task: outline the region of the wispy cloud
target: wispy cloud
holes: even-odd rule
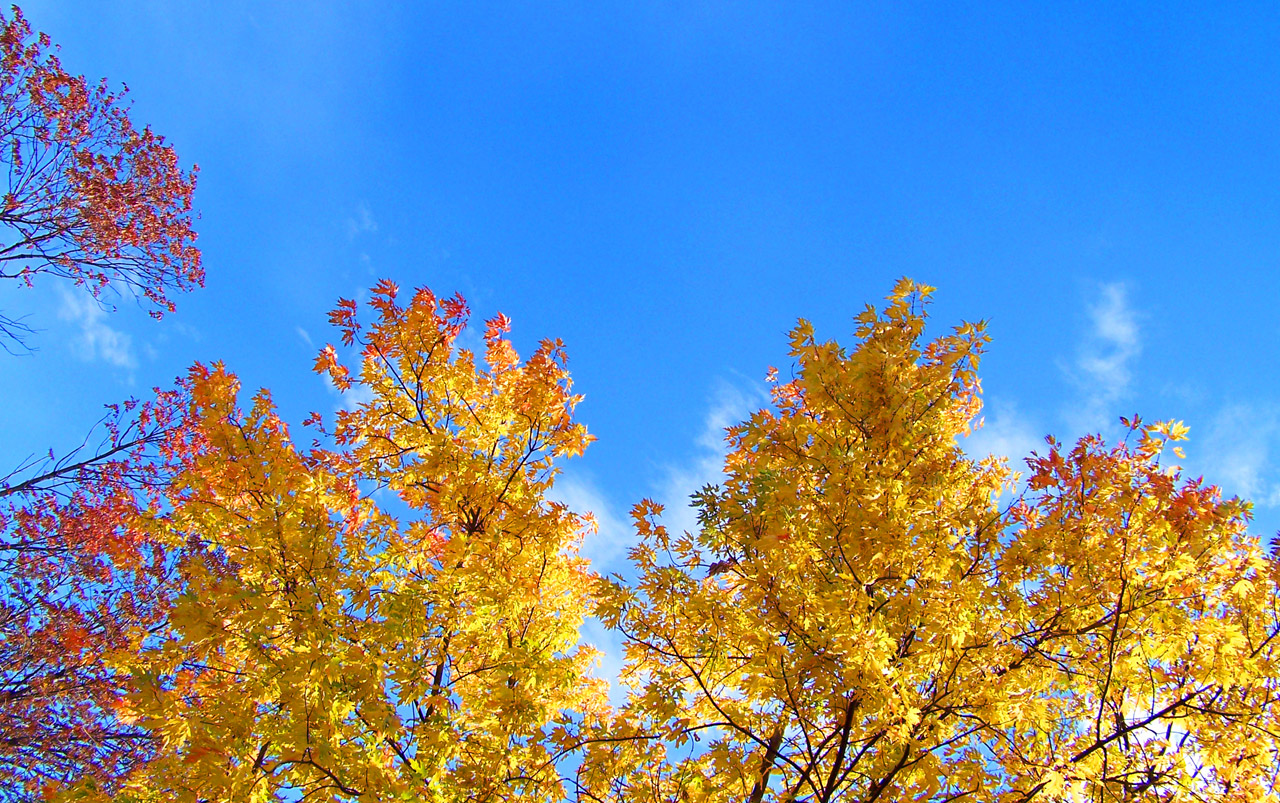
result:
[[[655,495],[666,507],[662,521],[672,533],[696,530],[696,510],[690,505],[690,496],[705,485],[720,481],[726,452],[725,428],[745,419],[756,409],[767,402],[767,396],[761,389],[736,387],[725,382],[713,395],[692,453],[686,463],[666,468]],[[552,492],[552,497],[578,512],[592,512],[596,520],[597,532],[586,535],[582,551],[597,572],[627,574],[622,555],[636,539],[626,511],[603,494],[585,474],[567,473],[559,478]],[[598,619],[591,617],[583,624],[583,640],[602,652],[596,675],[609,683],[611,700],[616,706],[624,702],[629,689],[619,678],[625,663],[623,640],[620,634],[606,629]]]
[[[368,204],[362,201],[357,206],[353,215],[347,218],[345,222],[348,239],[353,239],[360,234],[377,232],[378,225]]]
[[[1112,424],[1114,419],[1123,412],[1116,409],[1116,404],[1129,394],[1132,381],[1132,363],[1141,354],[1141,339],[1136,314],[1129,304],[1127,290],[1123,282],[1101,285],[1098,300],[1088,306],[1091,327],[1080,348],[1078,358],[1069,372],[1083,395],[1078,404],[1073,405],[1066,415],[1069,425],[1079,431],[1102,429]]]
[[[596,530],[585,535],[581,553],[590,561],[593,570],[603,575],[624,571],[623,554],[635,538],[625,513],[603,494],[588,475],[574,472],[572,468],[557,479],[549,495],[556,501],[566,504],[572,511],[581,514],[591,513],[595,521]],[[582,628],[583,641],[601,652],[595,676],[609,683],[611,701],[617,706],[625,700],[627,687],[620,683],[620,675],[625,663],[623,640],[621,633],[608,630],[598,618],[588,616]]]
[[[340,362],[350,367],[352,384],[345,390],[339,389],[328,373],[320,373],[321,378],[330,392],[339,398],[336,410],[355,411],[363,404],[367,404],[373,401],[374,395],[371,387],[359,381],[360,372],[356,367],[361,365],[361,356],[358,351],[353,350],[351,354],[341,356]],[[305,333],[299,328],[300,335]]]
[[[466,350],[476,357],[479,365],[484,366],[485,343],[483,338],[484,326],[482,321],[473,316],[466,328],[458,336],[454,342],[454,348],[458,350]]]
[[[100,359],[117,367],[131,369],[137,367],[137,360],[133,350],[131,337],[126,333],[114,329],[105,323],[107,313],[88,293],[71,291],[59,286],[58,291],[62,300],[57,316],[62,320],[71,322],[79,328],[79,335],[76,339],[76,345],[82,358],[89,361]]]
[[[354,381],[345,391],[338,388],[327,374],[323,374],[322,378],[328,388],[338,396],[339,402],[337,409],[349,411],[355,411],[363,404],[371,403],[374,397],[372,388],[362,383]]]
[[[621,675],[625,665],[625,653],[624,638],[620,632],[608,630],[598,618],[592,616],[586,618],[581,629],[582,641],[599,651],[599,661],[593,674],[609,684],[609,700],[615,706],[621,706],[625,701],[630,688],[621,682]]]
[[[1006,457],[1011,468],[1025,474],[1025,458],[1043,445],[1042,434],[1039,426],[1019,410],[1016,404],[1000,402],[988,402],[982,426],[961,442],[961,446],[971,458],[980,459],[990,455]]]
[[[575,513],[584,514],[590,513],[595,520],[596,530],[585,535],[581,553],[590,560],[594,570],[603,574],[621,569],[621,559],[633,539],[632,530],[625,511],[606,498],[589,476],[576,472],[571,469],[557,478],[550,494],[551,498],[566,505]]]
[[[716,390],[705,418],[703,428],[696,440],[695,451],[686,464],[668,467],[666,478],[659,488],[658,499],[665,505],[664,522],[671,532],[697,531],[697,512],[690,502],[691,495],[706,485],[719,482],[723,476],[723,464],[727,449],[725,429],[748,418],[752,412],[767,403],[768,397],[760,387],[746,389],[724,383]]]
[[[1210,423],[1201,442],[1193,436],[1188,450],[1196,466],[1203,469],[1207,480],[1222,487],[1226,493],[1243,497],[1261,506],[1280,506],[1280,480],[1276,454],[1280,449],[1280,408],[1247,404],[1231,404],[1220,410]]]

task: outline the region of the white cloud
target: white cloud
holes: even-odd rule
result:
[[[633,541],[633,533],[626,513],[616,508],[596,487],[590,479],[571,470],[558,477],[549,495],[553,499],[566,505],[575,513],[583,514],[590,513],[595,519],[596,531],[585,535],[581,553],[591,561],[592,568],[599,573],[606,574],[621,569],[621,559],[626,549]]]
[[[603,575],[624,571],[623,557],[627,548],[635,540],[628,517],[603,495],[588,476],[575,473],[571,470],[559,476],[549,495],[554,500],[565,504],[573,511],[580,514],[591,513],[595,519],[596,531],[585,534],[581,552],[590,561],[593,570]],[[598,618],[588,616],[582,628],[582,641],[600,651],[599,663],[595,668],[593,675],[608,682],[610,700],[615,706],[624,703],[628,688],[620,682],[620,675],[625,663],[622,633],[608,630]]]
[[[767,402],[767,396],[760,389],[745,390],[725,383],[715,392],[688,462],[682,465],[668,467],[655,495],[666,507],[661,522],[673,533],[697,530],[696,510],[690,504],[689,496],[709,483],[718,483],[723,477],[723,464],[726,451],[725,428],[744,420],[756,409]],[[636,539],[629,516],[604,496],[586,476],[566,473],[557,480],[550,496],[580,513],[589,511],[595,515],[598,531],[585,537],[582,552],[592,563],[593,569],[601,574],[628,573],[623,557],[627,549]],[[589,616],[582,629],[582,639],[602,653],[595,675],[608,682],[610,700],[615,706],[624,703],[630,688],[619,680],[625,664],[624,640],[621,634],[607,630],[598,619]]]
[[[352,371],[352,383],[345,391],[338,388],[328,373],[320,373],[322,380],[330,391],[338,396],[337,410],[356,411],[361,405],[371,403],[374,397],[372,388],[358,381],[356,373]]]
[[[1100,299],[1088,307],[1092,326],[1080,349],[1078,358],[1069,373],[1081,391],[1083,398],[1067,412],[1066,417],[1070,426],[1078,431],[1097,431],[1112,425],[1122,412],[1115,405],[1128,395],[1132,380],[1132,364],[1141,352],[1141,341],[1136,316],[1129,304],[1125,284],[1112,283],[1100,286]]]
[[[1229,495],[1238,495],[1260,506],[1280,506],[1280,478],[1276,478],[1278,467],[1275,455],[1280,448],[1280,409],[1247,404],[1232,404],[1221,409],[1208,426],[1202,442],[1192,437],[1188,450],[1196,465],[1203,468],[1206,481],[1219,486]]]
[[[314,348],[314,344],[312,339],[308,332],[302,326],[296,326],[295,331],[303,341],[309,348]]]
[[[609,683],[609,700],[616,708],[625,702],[629,689],[627,685],[621,682],[621,673],[625,666],[625,655],[624,638],[620,632],[608,630],[598,618],[592,616],[586,618],[581,629],[581,641],[600,651],[599,662],[592,675]]]
[[[362,383],[353,381],[351,385],[344,391],[338,389],[326,373],[323,377],[326,383],[339,397],[340,402],[339,409],[354,412],[362,405],[371,403],[374,398],[373,391],[369,386]]]
[[[100,359],[116,367],[132,369],[137,366],[130,336],[105,324],[107,313],[88,293],[70,291],[58,285],[61,302],[58,317],[62,320],[71,322],[81,329],[76,343],[83,359],[90,361]]]
[[[345,220],[348,239],[353,239],[360,234],[377,232],[378,225],[367,203],[362,201],[358,205],[353,216],[349,217]]]
[[[690,496],[708,484],[718,483],[723,477],[723,464],[727,449],[725,429],[747,419],[751,413],[767,403],[768,397],[758,386],[747,390],[724,383],[717,389],[705,419],[703,428],[696,441],[696,453],[686,465],[670,467],[658,493],[658,500],[665,505],[663,521],[672,533],[697,531],[697,510],[691,505]]]
[[[1010,468],[1025,474],[1025,460],[1035,450],[1043,451],[1044,441],[1039,427],[1028,417],[1021,413],[1015,403],[989,402],[982,426],[961,442],[961,446],[971,458],[980,459],[990,455],[1007,457]]]
[[[460,350],[467,350],[478,359],[480,365],[484,368],[485,343],[483,337],[484,325],[482,320],[473,316],[468,323],[467,327],[458,335],[454,342],[454,348]]]

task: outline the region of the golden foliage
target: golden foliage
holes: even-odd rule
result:
[[[485,338],[487,369],[454,343],[468,314],[460,299],[440,301],[424,290],[399,307],[393,285],[383,284],[372,302],[378,319],[365,335],[348,301],[334,313],[348,343],[363,347],[359,379],[370,399],[339,415],[334,435],[340,449],[299,452],[264,391],[245,412],[236,407],[238,383],[220,366],[192,370],[189,425],[172,447],[184,464],[162,504],[135,524],[183,557],[183,594],[171,612],[168,629],[118,658],[134,672],[135,688],[121,704],[121,714],[164,740],[159,756],[125,783],[125,796],[171,800],[358,799],[362,800],[559,799],[563,792],[549,752],[551,730],[600,706],[602,689],[585,674],[594,652],[575,643],[591,600],[586,563],[575,555],[584,520],[546,497],[556,473],[552,460],[581,452],[589,437],[570,417],[574,404],[559,344],[545,343],[523,363],[493,321]],[[336,379],[346,372],[328,348],[320,367]],[[94,796],[88,783],[71,794]]]
[[[1097,436],[1032,458],[1026,491],[1003,512],[996,494],[1012,490],[1010,470],[995,458],[974,462],[959,447],[978,409],[977,361],[986,339],[981,325],[966,325],[921,346],[929,288],[903,280],[885,308],[860,314],[855,349],[819,341],[803,320],[791,334],[796,379],[773,387],[774,406],[730,430],[725,482],[698,493],[700,531],[673,536],[660,524],[658,506],[643,502],[635,513],[641,543],[631,552],[638,581],[603,585],[601,614],[627,637],[628,702],[588,751],[586,781],[596,799],[789,801],[1258,800],[1275,798],[1276,590],[1273,564],[1245,532],[1248,507],[1160,465],[1163,448],[1186,433],[1181,424],[1130,425],[1131,442],[1108,449]],[[609,742],[610,733],[638,738]]]
[[[960,447],[981,407],[976,369],[987,338],[982,324],[965,324],[931,341],[924,338],[929,287],[901,280],[883,308],[860,313],[853,348],[819,340],[804,320],[791,332],[792,380],[773,382],[772,404],[729,430],[724,482],[696,493],[697,533],[668,532],[656,503],[637,504],[628,578],[595,576],[576,552],[587,519],[548,499],[560,460],[586,448],[559,342],[544,342],[523,362],[508,339],[504,315],[487,321],[481,357],[458,346],[469,313],[464,302],[418,290],[404,307],[389,281],[374,288],[372,325],[346,300],[330,316],[360,361],[349,367],[327,346],[315,367],[361,400],[338,414],[331,433],[312,415],[333,447],[299,451],[264,391],[240,411],[235,378],[219,366],[192,370],[188,416],[168,447],[181,466],[164,499],[130,524],[180,557],[181,593],[165,626],[112,656],[134,682],[117,715],[160,738],[156,757],[123,780],[120,799],[263,801],[274,800],[891,801],[1257,801],[1277,799],[1277,568],[1246,529],[1250,508],[1162,462],[1185,426],[1127,420],[1128,436],[1116,446],[1090,435],[1069,449],[1050,438],[1021,484],[1002,458],[972,459]],[[610,709],[578,631],[590,612],[624,637],[626,702]],[[89,778],[59,794],[89,799],[102,796]]]

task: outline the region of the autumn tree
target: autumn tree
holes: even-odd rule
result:
[[[550,340],[520,361],[500,314],[487,322],[479,356],[459,346],[469,313],[463,301],[419,290],[403,305],[389,282],[374,288],[371,325],[348,300],[331,313],[343,347],[325,347],[315,365],[338,389],[361,394],[329,424],[313,414],[316,440],[300,448],[263,390],[241,407],[237,379],[222,366],[195,367],[166,407],[174,417],[160,454],[171,468],[156,495],[117,512],[113,525],[163,552],[176,591],[154,593],[163,616],[134,622],[109,657],[118,694],[101,702],[102,721],[148,738],[140,760],[45,779],[45,793],[62,799],[232,801],[332,800],[829,801],[1267,801],[1277,796],[1277,564],[1247,532],[1249,506],[1179,472],[1181,424],[1132,421],[1118,445],[1090,435],[1069,448],[1050,438],[1020,484],[1003,458],[972,459],[960,448],[981,410],[976,369],[987,338],[980,323],[925,341],[927,287],[902,280],[883,308],[860,313],[853,347],[821,341],[803,320],[791,334],[792,376],[783,382],[772,371],[773,403],[730,431],[724,481],[697,493],[698,531],[669,533],[655,503],[638,504],[629,576],[596,577],[575,551],[588,520],[549,499],[560,461],[586,447],[560,344]],[[609,709],[578,630],[591,611],[625,638],[625,703]]]
[[[172,431],[184,397],[181,389],[162,393],[150,403],[120,407],[104,422],[105,440],[90,458],[73,457],[0,492],[0,802],[34,800],[47,785],[70,782],[87,774],[108,778],[121,776],[151,755],[155,736],[120,720],[114,713],[128,677],[103,661],[112,650],[136,650],[137,638],[159,624],[168,606],[173,577],[172,553],[151,541],[127,522],[155,503],[170,480],[170,464],[157,448],[159,435]]]
[[[46,34],[35,35],[16,5],[10,18],[0,14],[0,152],[6,180],[0,214],[0,277],[29,285],[44,275],[62,278],[103,300],[107,289],[134,296],[157,317],[175,308],[169,294],[202,285],[204,276],[192,226],[195,170],[183,171],[173,149],[147,127],[139,131],[130,120],[124,94],[111,92],[105,80],[95,85],[64,71]],[[0,314],[0,343],[9,349],[31,330],[19,319]]]
[[[173,425],[182,389],[160,394],[149,403],[115,405],[78,449],[29,459],[0,478],[0,801],[31,799],[45,783],[60,783],[89,774],[119,777],[150,754],[153,735],[119,721],[113,710],[122,690],[121,677],[102,660],[112,650],[130,648],[137,634],[155,626],[172,572],[171,554],[127,526],[130,517],[153,504],[157,490],[167,485],[169,465],[158,447]],[[0,277],[30,285],[44,275],[64,278],[106,304],[108,291],[136,297],[157,317],[174,308],[169,294],[202,284],[203,275],[191,223],[195,171],[182,171],[172,148],[148,128],[134,128],[123,95],[64,71],[47,36],[35,35],[17,7],[9,18],[0,13],[0,152],[7,182],[0,214]],[[19,319],[0,314],[0,345],[12,351],[31,330]]]
[[[859,316],[855,348],[820,341],[803,320],[790,336],[795,378],[774,382],[772,406],[730,430],[724,482],[696,494],[700,525],[696,533],[668,533],[653,502],[636,506],[639,543],[631,552],[635,582],[615,578],[602,586],[601,615],[626,637],[627,703],[587,747],[575,781],[582,800],[669,801],[1256,801],[1277,799],[1277,566],[1246,533],[1248,507],[1168,465],[1169,444],[1185,436],[1182,425],[1130,422],[1128,439],[1111,447],[1093,435],[1069,449],[1054,441],[1030,460],[1025,492],[1001,509],[997,495],[1013,493],[1010,471],[1000,459],[972,460],[960,447],[979,409],[977,362],[987,337],[974,323],[924,344],[924,306],[931,289],[903,280],[882,312],[870,307]]]
[[[219,366],[191,370],[189,407],[167,448],[181,464],[161,503],[128,521],[154,542],[178,554],[181,592],[162,627],[116,657],[132,674],[134,688],[116,704],[119,720],[156,736],[156,755],[127,775],[87,778],[68,794],[155,800],[559,800],[563,793],[553,751],[577,718],[599,711],[603,690],[586,673],[594,651],[576,643],[593,587],[584,561],[575,554],[586,521],[548,498],[560,459],[581,453],[590,437],[571,417],[574,404],[560,343],[547,340],[522,361],[505,335],[507,320],[499,315],[485,325],[483,358],[457,346],[469,314],[464,302],[419,291],[402,307],[393,284],[375,287],[373,325],[363,326],[353,302],[342,301],[332,316],[346,346],[360,348],[354,372],[328,346],[316,364],[341,390],[358,383],[371,397],[335,418],[332,447],[298,448],[264,390],[242,409],[235,377]]]

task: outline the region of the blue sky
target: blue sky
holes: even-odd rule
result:
[[[169,382],[194,360],[224,360],[250,387],[269,386],[290,421],[342,403],[309,368],[330,333],[325,315],[339,296],[360,297],[378,277],[465,295],[480,319],[504,311],[525,353],[541,337],[564,338],[582,404],[579,415],[600,440],[567,470],[561,493],[596,512],[605,526],[588,550],[609,566],[627,543],[626,510],[645,495],[675,503],[717,473],[721,428],[761,403],[766,366],[785,366],[785,333],[800,315],[813,320],[820,335],[850,341],[852,316],[904,274],[937,286],[935,323],[988,318],[994,342],[983,368],[988,426],[968,447],[1024,454],[1047,432],[1068,440],[1093,429],[1116,435],[1119,415],[1184,419],[1192,428],[1187,469],[1255,500],[1259,535],[1280,529],[1280,315],[1280,48],[1280,7],[1273,4],[773,3],[457,3],[57,2],[25,3],[32,26],[51,34],[69,71],[129,84],[136,123],[149,123],[201,170],[197,198],[208,287],[179,300],[179,312],[156,324],[127,302],[111,315],[56,287],[0,288],[0,307],[42,329],[33,356],[0,359],[8,411],[0,423],[6,460],[75,443],[106,404]]]

